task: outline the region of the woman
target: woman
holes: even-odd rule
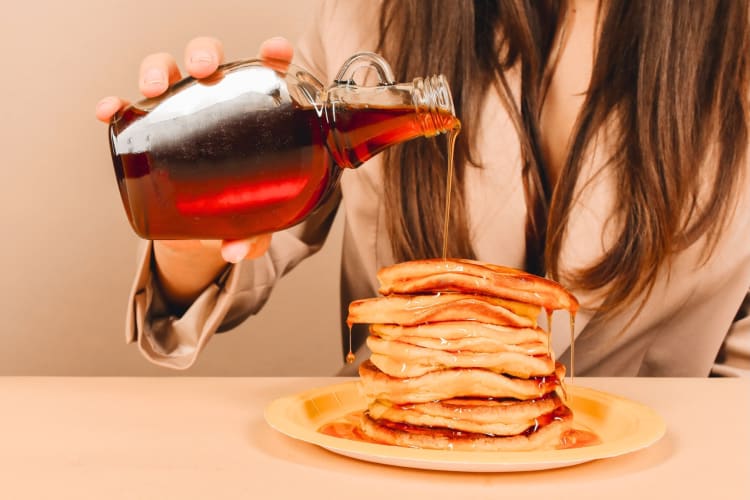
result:
[[[437,72],[448,76],[463,131],[457,145],[449,254],[516,267],[552,277],[569,287],[583,304],[576,323],[576,374],[585,375],[707,376],[712,370],[737,374],[750,367],[750,192],[747,142],[750,33],[747,1],[658,2],[621,0],[565,2],[386,0],[382,2],[326,2],[294,53],[296,62],[329,82],[346,57],[360,50],[378,50],[393,64],[399,81]],[[198,242],[158,242],[148,245],[133,291],[128,330],[149,359],[168,366],[187,368],[215,331],[230,328],[261,308],[277,279],[322,245],[338,205],[347,214],[342,269],[342,311],[351,300],[376,295],[376,269],[397,261],[440,255],[446,162],[441,143],[414,140],[344,174],[340,191],[317,216],[298,228],[246,241],[225,242],[220,246]],[[141,90],[146,96],[158,95],[180,77],[172,57],[159,53],[145,58],[141,67]],[[187,45],[185,65],[191,75],[205,78],[223,58],[219,41],[202,37]],[[289,61],[293,51],[286,41],[273,39],[262,45],[261,56]],[[118,98],[106,98],[97,107],[97,117],[106,121],[123,104]],[[565,359],[569,345],[565,335],[555,335],[552,348]],[[353,343],[360,348],[364,337],[359,331]]]

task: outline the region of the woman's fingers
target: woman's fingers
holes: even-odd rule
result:
[[[294,49],[291,43],[286,39],[282,37],[275,37],[267,40],[262,43],[259,52],[259,57],[262,59],[268,59],[280,62],[287,65],[292,61]]]
[[[97,119],[103,122],[108,123],[114,114],[120,109],[127,106],[127,102],[115,96],[103,97],[96,105],[95,110],[95,115]]]
[[[188,42],[184,54],[184,62],[187,72],[192,76],[196,78],[204,78],[212,74],[224,60],[224,52],[223,45],[218,39],[211,37],[197,37]]]
[[[271,234],[262,234],[249,239],[226,241],[222,242],[221,252],[222,256],[227,262],[236,263],[244,259],[252,259],[257,258],[266,253],[270,245],[272,236]]]
[[[166,91],[169,86],[180,80],[181,75],[175,59],[170,54],[162,52],[149,55],[141,62],[139,74],[139,89],[145,97],[155,97]],[[184,57],[186,71],[195,78],[203,78],[211,75],[224,61],[224,53],[223,44],[216,38],[203,36],[192,39],[186,46]],[[262,43],[259,52],[259,57],[278,64],[282,71],[291,62],[293,55],[293,45],[283,37],[274,37]],[[107,123],[119,109],[125,107],[128,103],[115,96],[109,96],[102,99],[97,103],[95,113],[97,119]]]
[[[139,73],[139,88],[143,95],[147,97],[154,97],[163,93],[172,84],[178,81],[181,77],[176,61],[170,54],[163,52],[149,55],[142,60]]]

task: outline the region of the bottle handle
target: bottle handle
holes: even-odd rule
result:
[[[390,65],[378,54],[371,52],[362,52],[353,55],[345,61],[338,73],[334,81],[335,85],[348,87],[357,85],[354,79],[357,72],[363,69],[374,68],[377,73],[380,86],[386,86],[395,85],[395,79]]]

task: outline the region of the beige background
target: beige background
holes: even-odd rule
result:
[[[279,34],[295,40],[309,19],[314,3],[307,0],[167,0],[70,0],[63,2],[48,0],[40,2],[16,2],[0,16],[0,44],[4,52],[0,93],[4,100],[0,125],[0,228],[4,240],[0,248],[0,336],[0,374],[127,375],[173,375],[177,372],[152,366],[140,357],[136,347],[124,345],[123,321],[127,295],[133,271],[137,240],[128,225],[118,196],[106,139],[106,126],[96,121],[93,112],[97,99],[110,93],[137,100],[137,70],[140,59],[149,52],[166,50],[182,57],[183,44],[193,36],[210,33],[225,41],[228,60],[254,56],[261,40]],[[340,222],[324,250],[298,268],[278,287],[264,311],[231,333],[216,337],[198,362],[186,375],[241,375],[334,374],[339,366],[338,306],[339,254],[341,226]]]

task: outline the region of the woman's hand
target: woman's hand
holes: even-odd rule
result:
[[[257,258],[267,252],[271,239],[270,233],[243,240],[223,241],[167,240],[154,242],[154,254],[157,274],[162,288],[169,301],[179,308],[189,305],[218,275],[228,262],[235,263],[245,259]],[[165,92],[169,86],[179,81],[182,77],[175,58],[167,53],[154,53],[144,58],[140,66],[138,82],[141,93],[146,97],[155,97]],[[223,44],[213,37],[198,37],[188,42],[184,54],[184,66],[190,76],[197,78],[209,77],[224,60]],[[272,60],[282,66],[290,64],[293,54],[293,47],[287,40],[279,37],[270,39],[262,43],[259,52],[259,58]],[[98,120],[108,123],[114,114],[129,103],[116,96],[107,96],[97,103],[95,113]]]

